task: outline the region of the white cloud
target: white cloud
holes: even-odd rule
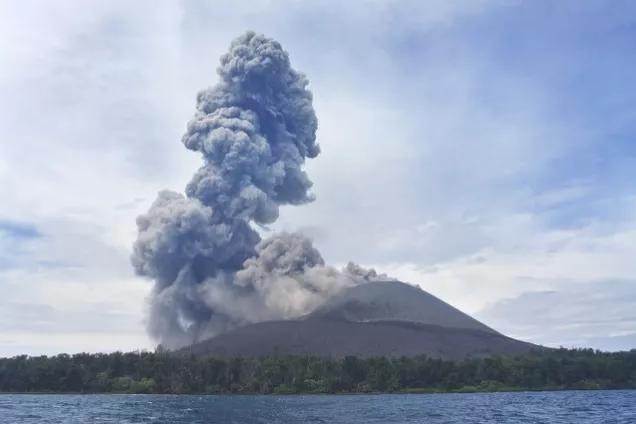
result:
[[[2,289],[2,299],[0,303],[0,355],[28,354],[52,354],[61,352],[130,350],[154,347],[145,334],[144,316],[145,304],[144,300],[150,285],[135,278],[124,278],[81,268],[44,266],[32,266],[25,270],[7,270],[0,272],[0,285]]]
[[[474,313],[500,300],[538,291],[557,291],[595,281],[633,280],[636,233],[636,214],[626,209],[628,193],[607,191],[609,209],[620,197],[622,220],[589,218],[580,226],[555,225],[543,212],[577,204],[595,195],[595,178],[559,178],[555,162],[605,132],[576,125],[578,120],[562,119],[555,108],[566,94],[555,89],[551,74],[520,72],[495,53],[492,39],[484,42],[465,36],[464,28],[511,7],[509,2],[482,1],[382,2],[236,2],[230,7],[224,2],[24,2],[0,5],[0,199],[0,217],[33,223],[44,237],[24,243],[19,269],[0,269],[0,290],[6,322],[20,319],[15,305],[32,305],[49,310],[46,335],[25,323],[0,331],[0,340],[12,341],[0,354],[70,350],[107,350],[149,346],[142,323],[147,283],[133,276],[127,260],[135,232],[134,218],[147,208],[159,188],[183,189],[200,160],[181,146],[179,139],[194,108],[194,92],[215,82],[214,67],[231,38],[249,28],[277,37],[290,52],[294,65],[309,75],[320,122],[319,139],[324,153],[307,165],[318,199],[311,205],[285,208],[274,229],[308,229],[329,262],[358,261],[422,286],[455,305]],[[114,315],[91,315],[93,305]],[[501,322],[501,330],[518,332]],[[604,329],[585,337],[601,337]]]
[[[552,346],[585,347],[630,350],[633,346],[636,324],[636,282],[632,280],[616,281],[599,281],[592,283],[583,282],[560,284],[558,291],[533,291],[524,293],[516,297],[499,301],[491,305],[479,313],[478,317],[506,331],[513,336]]]
[[[487,230],[493,241],[488,247],[456,259],[424,266],[413,263],[396,263],[382,269],[399,278],[418,283],[426,289],[506,334],[526,340],[552,346],[588,346],[610,349],[625,348],[630,338],[615,339],[632,333],[636,322],[633,312],[636,305],[636,265],[633,260],[636,254],[636,219],[617,228],[609,229],[603,224],[592,224],[583,228],[564,230],[545,228],[529,216],[493,223]]]

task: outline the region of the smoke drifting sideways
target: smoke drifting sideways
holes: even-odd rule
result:
[[[202,153],[204,163],[187,185],[185,195],[171,191],[161,191],[147,213],[137,217],[138,237],[133,247],[132,262],[137,274],[153,279],[148,324],[148,333],[164,347],[175,349],[214,336],[238,326],[254,322],[299,317],[309,312],[329,297],[343,288],[378,278],[374,270],[365,270],[351,263],[341,270],[325,265],[323,258],[308,238],[296,233],[284,233],[262,240],[253,225],[266,226],[278,218],[280,205],[298,205],[314,200],[310,190],[312,184],[303,168],[305,159],[316,157],[320,151],[316,139],[317,121],[306,77],[292,69],[288,55],[278,42],[249,31],[232,42],[217,71],[220,79],[216,86],[201,91],[197,97],[196,112],[182,140],[187,149]]]

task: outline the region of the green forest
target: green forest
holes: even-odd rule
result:
[[[636,351],[609,353],[585,349],[557,349],[536,351],[522,356],[477,358],[455,362],[425,357],[403,358],[368,358],[346,357],[341,359],[292,356],[273,356],[258,358],[237,358],[225,359],[171,354],[167,352],[142,352],[45,356],[18,356],[10,358],[0,358],[0,392],[60,393],[264,393],[288,394],[299,393],[455,392],[522,390],[602,389],[636,388]]]

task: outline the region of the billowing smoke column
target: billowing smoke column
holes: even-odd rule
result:
[[[155,283],[150,299],[149,333],[166,347],[175,348],[212,336],[245,323],[299,316],[308,312],[330,295],[345,287],[375,277],[374,273],[351,264],[341,271],[325,265],[321,255],[303,235],[283,233],[262,241],[250,224],[269,224],[277,219],[280,205],[304,203],[313,200],[309,190],[312,184],[302,167],[306,158],[312,158],[320,154],[315,136],[317,125],[307,78],[291,68],[288,55],[276,41],[248,32],[232,42],[229,52],[222,57],[218,71],[220,83],[198,94],[196,112],[182,140],[187,148],[202,153],[204,163],[186,187],[185,195],[170,191],[162,191],[147,213],[137,218],[138,238],[134,244],[132,262],[138,274],[152,278]]]

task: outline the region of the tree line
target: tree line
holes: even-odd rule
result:
[[[0,392],[100,393],[333,393],[404,392],[457,392],[519,390],[602,389],[636,389],[636,351],[610,353],[584,349],[536,350],[526,355],[503,357],[470,358],[462,361],[451,361],[425,357],[330,358],[274,355],[260,358],[221,358],[187,355],[178,355],[167,352],[139,352],[99,354],[62,354],[54,356],[18,356],[10,358],[0,358]]]

